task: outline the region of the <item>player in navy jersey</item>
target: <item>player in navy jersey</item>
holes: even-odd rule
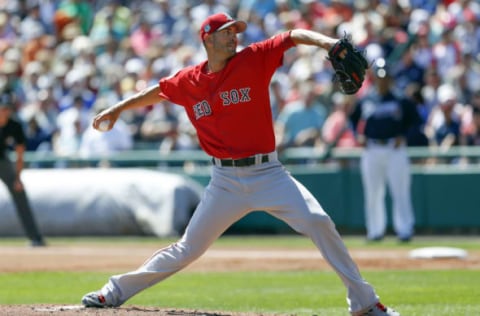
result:
[[[420,124],[421,120],[414,103],[408,99],[396,95],[392,89],[392,79],[383,59],[378,59],[375,64],[371,73],[374,82],[363,98],[359,101],[351,115],[351,120],[356,131],[360,143],[364,145],[365,149],[362,154],[360,164],[364,195],[364,204],[367,239],[376,241],[382,240],[386,232],[387,223],[386,206],[386,190],[388,186],[393,202],[393,228],[400,241],[408,241],[412,238],[414,231],[414,214],[411,199],[411,185],[410,162],[407,151],[406,135],[410,128],[416,124]]]

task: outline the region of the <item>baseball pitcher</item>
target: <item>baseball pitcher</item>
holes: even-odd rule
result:
[[[247,26],[245,22],[235,20],[227,14],[221,13],[209,16],[201,26],[200,35],[207,53],[207,60],[197,65],[186,67],[170,77],[160,79],[158,84],[148,88],[102,112],[94,118],[93,125],[96,129],[108,121],[107,129],[111,128],[122,111],[157,103],[164,99],[184,107],[197,132],[202,149],[212,157],[213,168],[210,182],[181,239],[177,242],[158,251],[136,270],[123,274],[115,275],[98,291],[86,294],[81,301],[88,307],[120,306],[137,293],[163,280],[184,268],[203,254],[209,247],[228,227],[253,210],[263,210],[284,221],[298,232],[310,237],[345,285],[350,312],[354,315],[400,315],[391,309],[383,306],[371,285],[363,279],[330,218],[310,192],[290,175],[278,160],[276,151],[272,115],[268,90],[271,78],[277,68],[282,65],[282,59],[285,51],[299,44],[314,45],[329,51],[338,41],[315,32],[299,29],[288,31],[249,46],[237,53],[237,33],[243,32]],[[340,59],[346,59],[349,55],[348,48],[340,48]],[[349,80],[348,76],[342,73],[341,80]],[[348,82],[349,93],[354,83]]]

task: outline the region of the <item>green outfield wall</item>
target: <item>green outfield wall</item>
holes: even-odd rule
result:
[[[418,233],[439,233],[443,232],[466,233],[480,233],[480,167],[468,167],[458,168],[454,166],[415,166],[412,171],[412,196],[416,221],[416,229]],[[289,166],[292,175],[305,185],[320,202],[336,223],[338,229],[344,233],[364,233],[364,222],[363,191],[359,169],[355,167],[347,168],[300,166]],[[232,233],[283,233],[291,231],[289,227],[282,222],[263,212],[254,212],[238,222],[228,231]],[[209,179],[208,174],[189,174],[196,180],[203,184],[207,183]],[[389,221],[391,225],[391,199],[387,193],[386,199]]]
[[[412,193],[417,232],[433,233],[446,232],[476,234],[480,232],[480,147],[459,147],[444,150],[428,148],[409,148],[409,156],[416,162],[428,159],[437,159],[444,163],[428,164],[415,164],[412,168]],[[329,153],[308,148],[286,150],[279,157],[291,173],[311,191],[334,220],[339,230],[344,233],[364,233],[363,191],[358,166],[358,160],[361,154],[361,149],[347,150],[335,149]],[[74,156],[68,157],[60,157],[50,154],[27,153],[25,159],[29,167],[54,168],[59,166],[66,167],[94,167],[106,161],[113,167],[119,168],[128,167],[152,168],[185,174],[203,185],[207,184],[210,178],[210,158],[200,151],[180,151],[161,156],[158,151],[149,149],[124,152],[108,157],[97,157],[86,159]],[[282,222],[263,212],[254,212],[234,225],[228,232],[255,233],[276,233],[291,232],[290,228]],[[387,193],[388,218],[391,225],[391,201]],[[469,159],[469,165],[454,163],[462,159]]]

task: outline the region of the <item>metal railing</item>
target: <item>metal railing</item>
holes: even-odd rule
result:
[[[167,154],[160,153],[158,150],[147,150],[143,149],[120,152],[107,156],[83,157],[75,155],[69,156],[60,156],[50,152],[26,152],[24,157],[27,166],[33,167],[37,166],[46,167],[95,166],[103,163],[107,163],[113,166],[125,167],[142,166],[182,166],[186,163],[201,165],[209,165],[211,158],[200,150],[173,151]],[[342,161],[359,159],[363,148],[336,148],[329,150],[306,147],[307,148],[290,148],[280,153],[279,158],[284,164],[305,164],[305,163],[322,165],[325,161]],[[458,146],[443,150],[439,148],[419,147],[412,147],[408,148],[409,156],[414,159],[433,159],[448,160],[460,158],[465,158],[471,161],[480,161],[480,147]],[[12,159],[15,159],[15,154],[12,152]]]

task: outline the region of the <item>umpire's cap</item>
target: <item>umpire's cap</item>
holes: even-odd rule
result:
[[[231,26],[235,26],[236,33],[242,33],[247,27],[246,22],[238,20],[234,20],[229,14],[225,13],[219,13],[208,16],[202,24],[200,30],[200,36],[203,41],[206,36],[215,32],[226,28]]]

